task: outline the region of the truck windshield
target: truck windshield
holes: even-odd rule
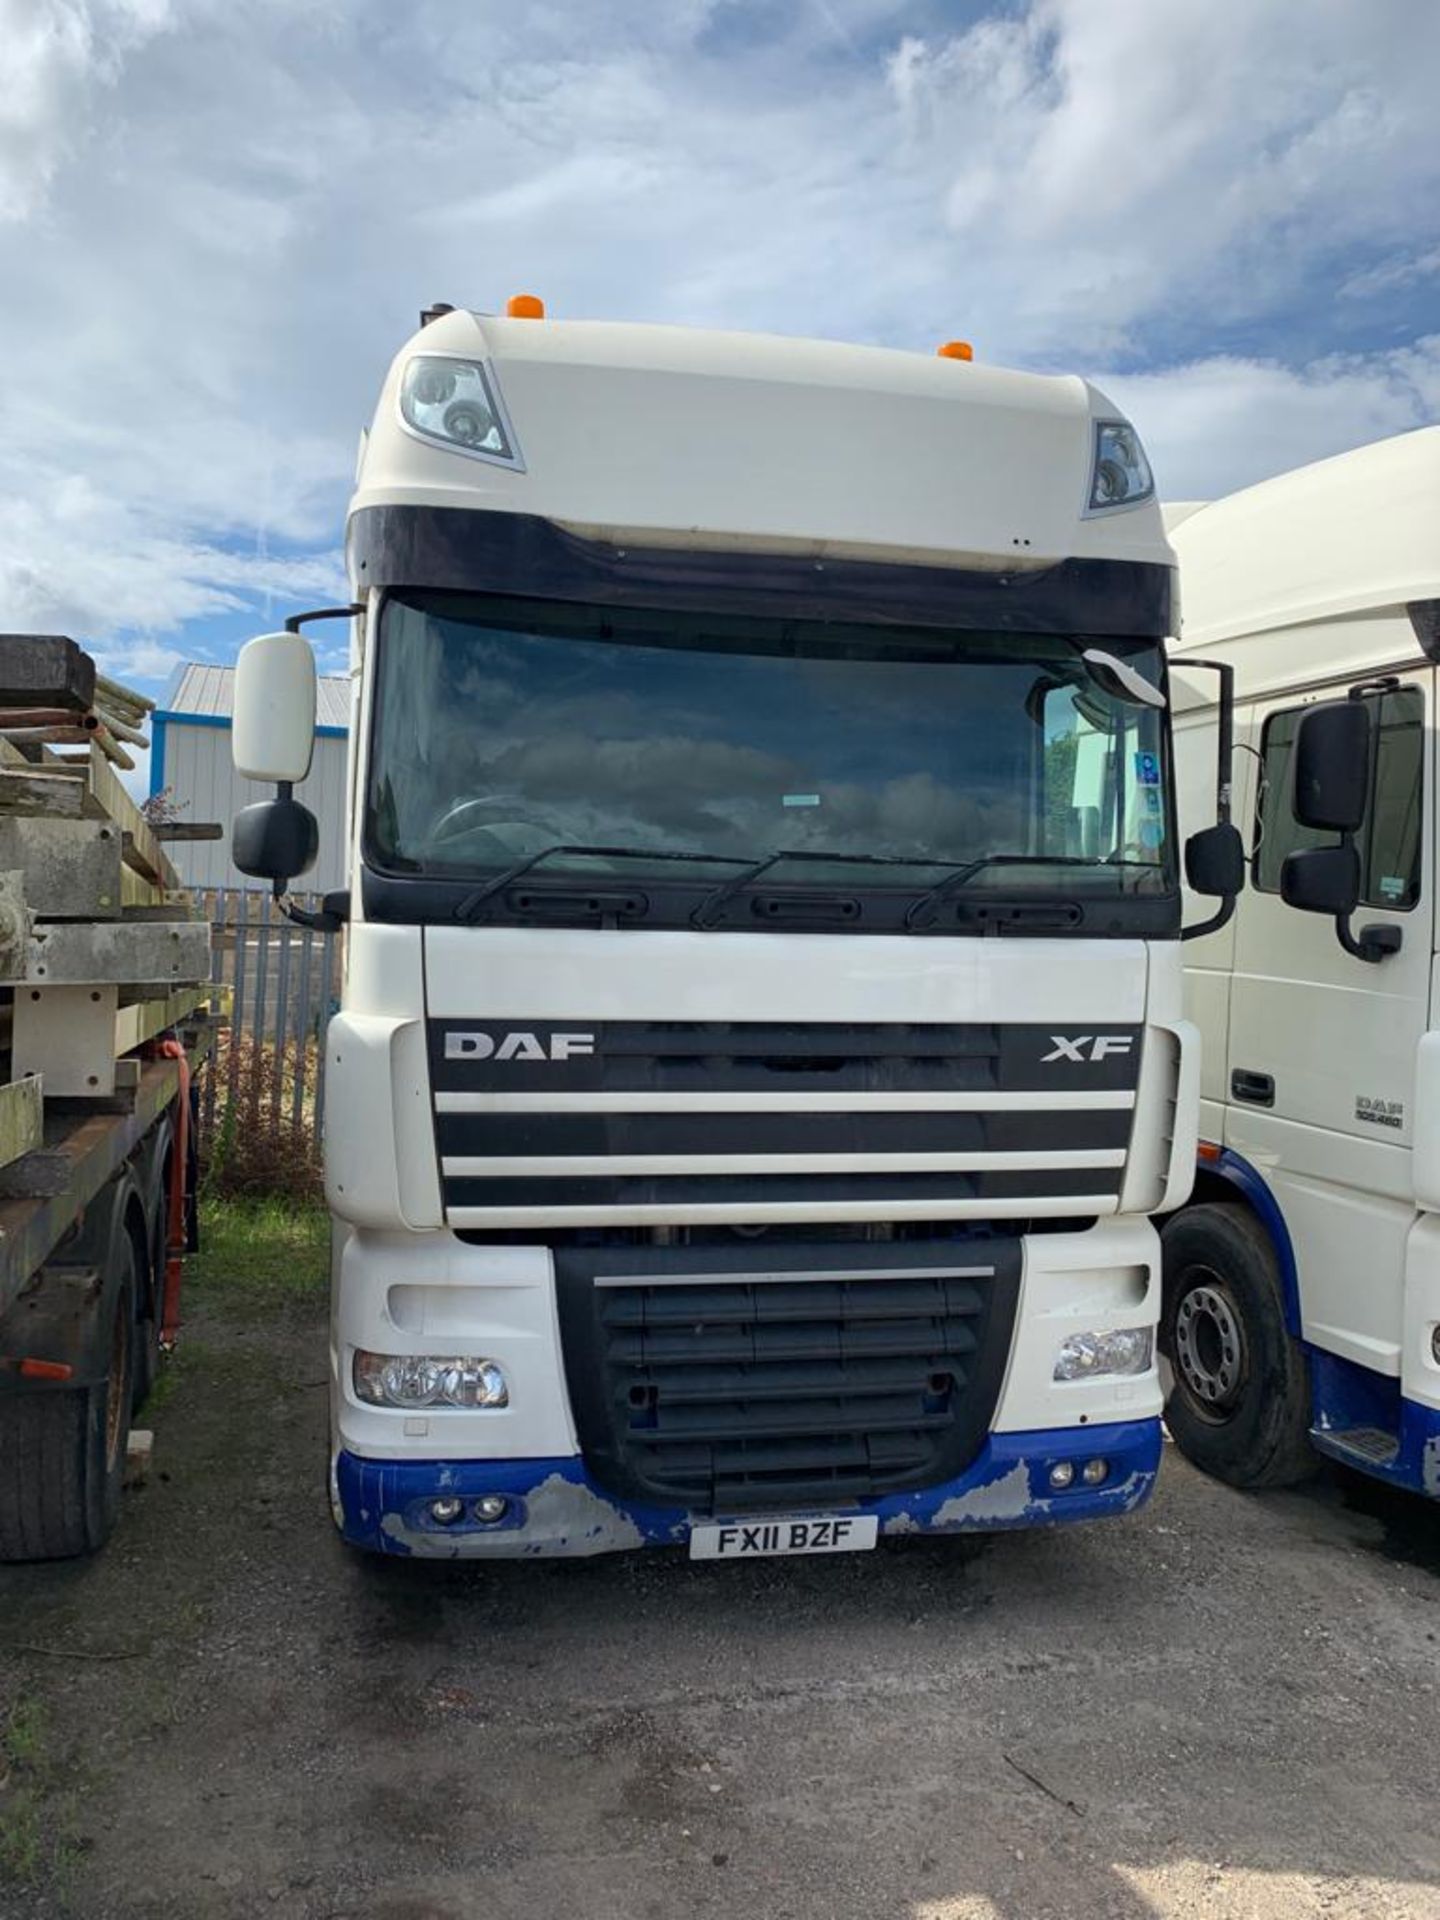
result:
[[[603,608],[447,593],[403,592],[388,598],[381,623],[366,813],[366,859],[382,872],[491,880],[525,864],[528,887],[671,880],[678,872],[703,889],[783,886],[786,893],[908,891],[912,898],[970,883],[1043,899],[1168,894],[1174,887],[1162,711],[1135,696],[1137,680],[1163,687],[1161,643],[1082,635],[1039,636]],[[1083,656],[1098,647],[1128,672],[1097,671]]]

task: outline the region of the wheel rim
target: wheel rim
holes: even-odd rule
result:
[[[1222,1418],[1232,1410],[1240,1396],[1247,1370],[1248,1354],[1241,1316],[1225,1284],[1212,1271],[1201,1269],[1190,1276],[1177,1306],[1174,1329],[1174,1362],[1177,1376],[1200,1411],[1212,1418]]]
[[[126,1290],[122,1287],[117,1305],[111,1351],[111,1363],[107,1384],[105,1440],[107,1471],[113,1470],[127,1428],[130,1370],[130,1358],[133,1322]]]

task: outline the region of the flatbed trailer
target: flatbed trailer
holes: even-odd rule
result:
[[[118,1516],[132,1417],[146,1399],[178,1324],[180,1260],[194,1244],[195,1073],[209,1052],[209,939],[156,836],[112,772],[113,749],[86,740],[104,724],[92,711],[93,661],[61,637],[0,636],[0,1095],[0,1562],[70,1557],[102,1546]],[[83,747],[78,758],[56,751],[56,738]]]

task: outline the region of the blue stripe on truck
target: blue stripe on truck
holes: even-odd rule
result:
[[[443,1558],[548,1557],[581,1556],[648,1546],[684,1546],[692,1523],[722,1517],[616,1499],[592,1480],[580,1456],[520,1461],[369,1461],[342,1450],[334,1462],[335,1519],[350,1544],[381,1553]],[[1128,1512],[1143,1504],[1152,1490],[1161,1454],[1161,1422],[1155,1419],[1079,1428],[991,1435],[966,1473],[937,1487],[851,1503],[824,1513],[876,1514],[882,1535],[941,1534],[1046,1526]],[[472,1518],[470,1504],[485,1494],[502,1494],[511,1504],[502,1519],[485,1524]],[[446,1527],[429,1516],[430,1502],[459,1498],[467,1506],[463,1520]],[[1106,1460],[1108,1473],[1101,1485],[1088,1488],[1079,1477],[1084,1462]],[[1065,1491],[1049,1485],[1050,1469],[1061,1462],[1072,1464],[1076,1479]]]

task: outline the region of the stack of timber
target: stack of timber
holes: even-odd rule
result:
[[[46,1137],[89,1112],[122,1109],[142,1077],[137,1052],[148,1041],[192,1020],[208,998],[210,936],[159,841],[117,776],[115,766],[131,764],[118,740],[143,744],[142,722],[149,702],[98,675],[90,655],[65,636],[0,635],[0,1086],[0,1201],[45,1190]]]

